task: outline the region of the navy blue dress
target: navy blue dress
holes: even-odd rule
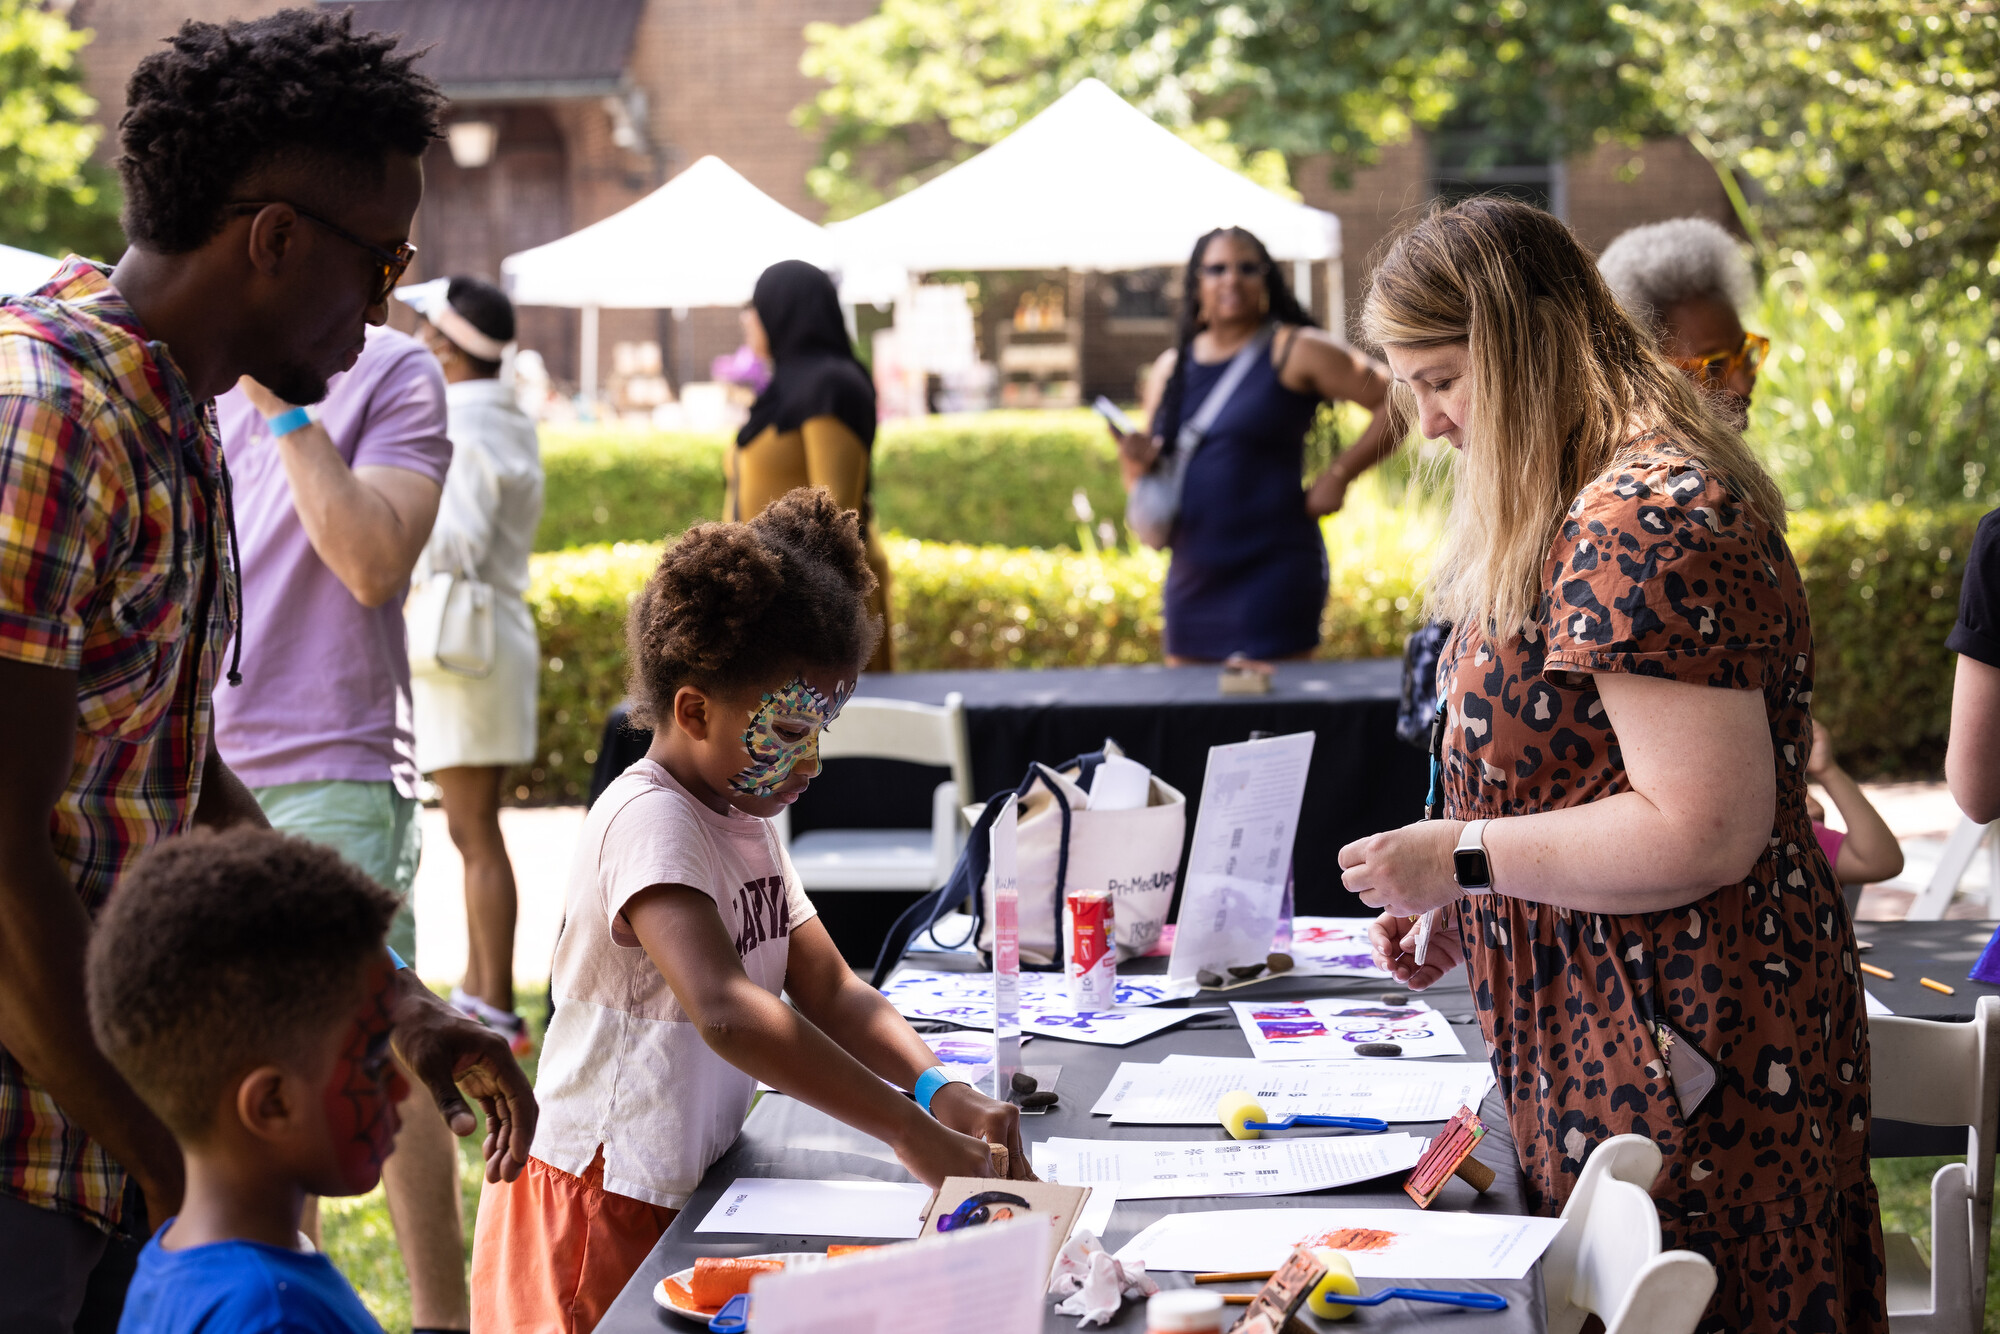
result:
[[[1166,652],[1187,658],[1217,660],[1236,654],[1267,660],[1302,654],[1317,647],[1329,583],[1327,555],[1318,523],[1307,514],[1303,480],[1305,438],[1320,399],[1285,388],[1268,355],[1257,360],[1226,404],[1188,467],[1178,518],[1170,541],[1171,559],[1165,587]],[[1228,362],[1207,365],[1189,358],[1181,419],[1192,418],[1220,379]]]

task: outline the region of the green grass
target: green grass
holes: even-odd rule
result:
[[[410,1334],[411,1316],[408,1281],[381,1186],[364,1196],[321,1200],[323,1248],[357,1290],[366,1306],[389,1334]],[[460,1141],[461,1167],[460,1176],[466,1264],[470,1263],[474,1223],[484,1171],[479,1151],[480,1133]],[[546,992],[525,988],[517,992],[517,1002],[536,1039],[536,1051],[521,1063],[532,1081],[548,1011]]]
[[[321,1202],[323,1237],[326,1250],[388,1334],[407,1334],[411,1327],[408,1284],[381,1187],[365,1196]],[[1930,1178],[1949,1158],[1876,1159],[1872,1169],[1880,1200],[1884,1230],[1911,1234],[1928,1250],[1930,1234]],[[464,1244],[468,1266],[483,1170],[476,1135],[461,1142],[461,1187],[464,1215]],[[1997,1223],[1984,1326],[1988,1334],[2000,1334],[2000,1227]],[[523,989],[518,1000],[539,1046],[547,1021],[547,993]],[[534,1055],[522,1063],[531,1080],[536,1072]]]
[[[1872,1167],[1880,1201],[1883,1231],[1908,1233],[1918,1241],[1928,1256],[1930,1245],[1930,1180],[1938,1169],[1949,1162],[1963,1161],[1962,1156],[1877,1159]],[[1988,1283],[1983,1328],[1988,1334],[2000,1334],[2000,1228],[1996,1228],[1993,1248],[1989,1253]]]

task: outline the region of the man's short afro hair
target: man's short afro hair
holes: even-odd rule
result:
[[[120,129],[122,152],[117,164],[127,198],[122,222],[129,241],[165,253],[184,253],[204,245],[224,225],[225,209],[248,179],[275,169],[283,176],[296,160],[302,177],[338,185],[378,181],[383,159],[390,151],[419,158],[439,135],[445,100],[435,84],[412,67],[422,52],[397,53],[398,36],[354,31],[353,13],[294,8],[251,21],[185,22],[163,50],[141,61],[130,81]],[[334,209],[335,196],[319,204]],[[291,199],[310,208],[314,200]]]

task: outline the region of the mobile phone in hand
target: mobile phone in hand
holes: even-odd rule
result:
[[[1099,395],[1092,407],[1105,419],[1112,429],[1122,437],[1136,432],[1139,428],[1119,407],[1105,396]]]

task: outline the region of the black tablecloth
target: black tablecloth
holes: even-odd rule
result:
[[[699,1328],[658,1308],[650,1294],[660,1278],[693,1264],[696,1257],[821,1250],[834,1238],[694,1233],[727,1186],[740,1176],[910,1181],[889,1148],[787,1097],[766,1094],[752,1113],[737,1144],[706,1173],[701,1186],[599,1325],[602,1334]],[[1025,1142],[1064,1136],[1110,1139],[1218,1139],[1224,1132],[1184,1126],[1116,1126],[1089,1111],[1122,1061],[1156,1062],[1171,1052],[1247,1057],[1249,1046],[1233,1020],[1223,1027],[1211,1016],[1202,1028],[1179,1027],[1121,1048],[1037,1038],[1024,1049],[1026,1064],[1060,1064],[1060,1106],[1046,1115],[1023,1119]],[[1307,1322],[1319,1328],[1446,1328],[1459,1334],[1524,1334],[1546,1326],[1539,1271],[1518,1282],[1421,1284],[1501,1293],[1510,1308],[1493,1314],[1405,1302],[1362,1312],[1345,1326]],[[1104,1238],[1114,1252],[1140,1230],[1168,1214],[1226,1209],[1303,1207],[1414,1208],[1400,1188],[1399,1176],[1304,1196],[1200,1198],[1119,1202]],[[1490,1132],[1475,1155],[1495,1170],[1496,1182],[1484,1196],[1459,1182],[1448,1183],[1439,1207],[1517,1214],[1526,1212],[1515,1151],[1497,1094],[1481,1110]],[[1284,979],[1229,993],[1231,999],[1275,999],[1333,994],[1375,994],[1386,985],[1322,978]],[[1471,1019],[1462,971],[1426,996],[1453,1019]],[[1128,1302],[1108,1329],[1143,1330],[1144,1302]],[[1469,1059],[1480,1059],[1485,1049],[1475,1026],[1457,1026]],[[1049,1314],[1046,1331],[1075,1331],[1076,1318]],[[1189,1275],[1169,1272],[1155,1276],[1164,1288],[1188,1286]],[[1429,1137],[1440,1128],[1432,1124],[1395,1127]],[[916,966],[942,966],[936,956],[919,956]],[[1210,1006],[1223,1003],[1206,996],[1188,1004]],[[1364,1293],[1391,1285],[1368,1279]],[[1223,1290],[1252,1291],[1256,1284],[1233,1284]]]
[[[1337,852],[1345,842],[1419,819],[1428,776],[1427,757],[1393,736],[1400,678],[1399,660],[1281,663],[1268,696],[1223,696],[1217,690],[1217,668],[1145,666],[1027,671],[921,672],[863,676],[858,694],[938,704],[953,690],[965,697],[975,786],[980,798],[1015,787],[1032,761],[1055,762],[1099,748],[1107,737],[1188,796],[1191,835],[1210,746],[1243,741],[1254,730],[1282,733],[1311,731],[1317,734],[1294,856],[1298,912],[1319,915],[1358,915],[1368,911],[1340,886]],[[837,760],[791,810],[794,832],[826,827],[925,827],[930,823],[930,794],[943,772],[889,762]],[[626,728],[623,705],[606,722],[590,798],[646,751],[651,734]]]

